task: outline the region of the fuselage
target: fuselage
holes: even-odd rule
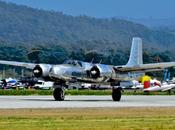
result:
[[[53,65],[49,72],[49,77],[50,75],[51,79],[57,80],[55,79],[62,80],[67,80],[71,81],[72,80],[82,82],[103,83],[110,82],[123,81],[127,81],[133,79],[135,79],[142,76],[144,73],[139,72],[129,73],[124,73],[116,72],[111,65],[99,64],[94,64],[86,62],[71,60],[71,61],[65,63],[60,65]]]

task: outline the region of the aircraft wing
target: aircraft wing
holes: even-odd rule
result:
[[[0,64],[8,65],[15,66],[24,67],[30,69],[35,69],[33,68],[37,65],[33,63],[20,62],[12,61],[8,61],[0,60]]]
[[[158,71],[162,70],[166,68],[173,67],[175,67],[175,62],[164,62],[162,63],[154,63],[146,64],[142,64],[135,66],[114,66],[114,70],[117,72],[129,72],[140,71],[147,72]]]

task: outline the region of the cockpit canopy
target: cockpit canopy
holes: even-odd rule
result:
[[[82,67],[82,62],[77,60],[67,60],[63,63],[66,64],[73,65],[74,66],[78,66]]]

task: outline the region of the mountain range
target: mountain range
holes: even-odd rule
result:
[[[0,1],[0,45],[17,46],[25,46],[29,48],[37,46],[51,47],[57,46],[61,46],[68,50],[72,50],[74,51],[82,49],[87,51],[91,50],[95,50],[99,52],[106,52],[112,49],[115,51],[122,49],[129,49],[131,44],[132,37],[141,37],[143,40],[145,50],[151,48],[157,51],[161,51],[168,50],[173,51],[175,48],[175,37],[173,33],[167,31],[161,30],[155,30],[140,24],[139,24],[125,20],[113,18],[109,19],[99,19],[91,17],[85,16],[81,16],[73,17],[75,16],[66,15],[61,12],[48,11],[36,9],[25,6],[16,5],[11,3],[7,3]]]

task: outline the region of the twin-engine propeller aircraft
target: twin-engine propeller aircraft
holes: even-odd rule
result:
[[[54,82],[54,90],[53,95],[55,99],[59,101],[63,101],[65,96],[64,93],[64,88],[68,85],[73,82],[87,83],[110,84],[112,88],[112,97],[114,101],[120,101],[121,97],[121,93],[122,89],[119,85],[121,81],[125,81],[132,80],[144,75],[145,72],[163,70],[164,68],[173,67],[175,66],[175,62],[157,63],[147,64],[143,64],[142,53],[142,40],[139,38],[133,38],[132,44],[129,61],[126,65],[117,66],[101,64],[93,64],[91,63],[74,60],[70,60],[65,62],[65,63],[57,65],[47,64],[37,64],[20,62],[8,61],[4,61],[0,60],[0,64],[4,64],[8,65],[24,67],[30,69],[32,69],[35,77],[42,78],[46,80],[49,80]]]

